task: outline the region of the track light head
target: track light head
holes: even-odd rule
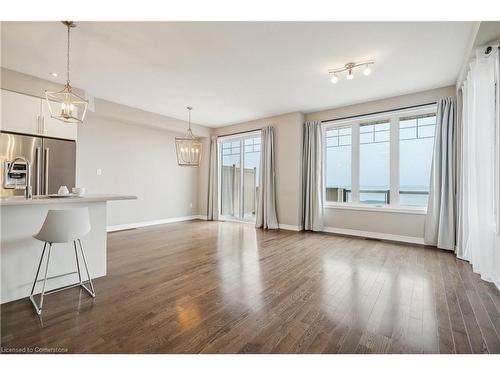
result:
[[[364,67],[363,72],[364,75],[367,76],[371,74],[371,67],[369,67],[375,63],[372,59],[371,61],[355,62],[350,62],[341,67],[334,69],[328,71],[330,75],[330,79],[332,83],[337,83],[339,79],[338,74],[340,73],[347,72],[346,79],[350,80],[354,79],[354,70],[358,68]]]

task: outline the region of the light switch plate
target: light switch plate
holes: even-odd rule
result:
[[[96,173],[98,176],[102,175],[102,169],[98,169],[97,168]]]

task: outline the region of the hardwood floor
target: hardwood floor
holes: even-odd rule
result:
[[[494,285],[480,280],[468,263],[458,260],[451,253],[431,248],[315,233],[257,230],[246,224],[194,221],[108,234],[108,276],[95,280],[97,296],[94,301],[86,294],[73,289],[47,296],[42,324],[35,315],[27,298],[1,306],[1,336],[3,348],[60,348],[69,352],[114,353],[500,353],[500,294]]]

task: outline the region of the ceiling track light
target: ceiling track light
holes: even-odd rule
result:
[[[371,74],[371,67],[369,67],[375,63],[375,61],[365,61],[361,62],[351,62],[346,64],[342,67],[334,69],[329,70],[328,73],[330,74],[332,83],[337,83],[339,79],[339,73],[347,72],[346,79],[350,80],[354,79],[354,70],[358,68],[364,67],[363,72],[364,75],[367,76]]]

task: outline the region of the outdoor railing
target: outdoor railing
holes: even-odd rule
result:
[[[335,202],[348,202],[349,195],[352,194],[352,190],[338,187],[326,187],[326,201]],[[360,194],[366,193],[379,194],[383,194],[383,204],[390,204],[390,190],[377,190],[363,189],[359,190]],[[428,191],[418,191],[404,190],[400,190],[399,193],[401,195],[428,195]],[[360,199],[361,203],[364,201]]]

